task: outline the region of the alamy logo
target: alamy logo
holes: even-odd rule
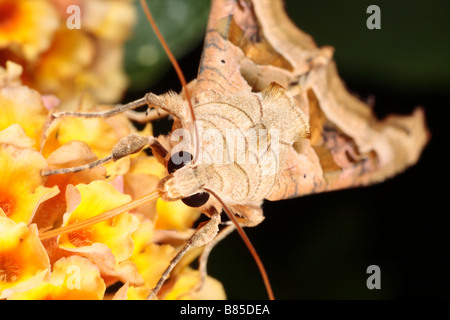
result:
[[[368,278],[366,282],[367,288],[371,290],[374,289],[381,289],[381,270],[379,266],[375,265],[370,265],[367,269],[367,274],[371,274]]]
[[[81,11],[79,6],[77,5],[71,5],[67,7],[66,13],[71,15],[67,18],[66,25],[68,29],[81,29]]]
[[[66,269],[67,279],[67,283],[66,281],[67,288],[71,290],[74,289],[81,289],[81,271],[79,266],[77,265],[71,265]]]
[[[367,28],[371,30],[376,29],[381,29],[381,10],[379,6],[375,5],[369,5],[371,6],[367,7],[366,13],[371,15],[367,18],[366,24]]]

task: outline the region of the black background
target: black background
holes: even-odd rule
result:
[[[264,203],[265,221],[255,228],[246,229],[264,263],[270,278],[277,299],[446,299],[450,297],[448,250],[449,240],[448,198],[449,180],[447,160],[450,96],[448,86],[450,79],[448,1],[331,1],[287,1],[287,11],[301,29],[311,34],[319,45],[331,45],[336,48],[335,56],[340,74],[350,90],[363,99],[375,98],[375,112],[381,118],[390,113],[408,114],[419,104],[424,107],[431,138],[418,164],[398,176],[379,185],[304,197],[298,199]],[[210,257],[208,272],[223,283],[229,299],[266,299],[266,293],[256,266],[240,238],[235,232],[216,247]],[[187,80],[195,78],[201,51],[201,42],[195,49],[179,60]],[[381,30],[368,30],[366,26],[366,8],[371,4],[378,4],[381,10]],[[147,90],[157,93],[180,88],[176,74],[170,70],[161,82]],[[366,286],[367,275],[366,270],[369,265],[378,265],[381,269],[381,290],[369,290]]]

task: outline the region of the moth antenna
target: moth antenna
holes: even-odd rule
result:
[[[167,55],[179,78],[181,85],[185,92],[189,107],[191,117],[194,127],[194,131],[195,139],[194,137],[195,145],[195,151],[193,157],[193,163],[196,163],[200,152],[199,147],[199,138],[198,129],[196,123],[196,119],[194,110],[187,87],[187,84],[183,73],[176,59],[168,46],[157,25],[149,9],[145,0],[140,0],[141,5],[147,18],[159,41]]]
[[[247,235],[243,229],[240,225],[235,216],[231,211],[226,205],[220,197],[211,190],[205,188],[204,190],[211,194],[219,201],[230,220],[232,221],[245,244],[252,255],[257,265],[264,282],[268,296],[270,300],[275,300],[272,288],[267,273],[263,264],[256,250]]]
[[[39,236],[40,240],[48,239],[66,233],[75,231],[95,224],[112,218],[122,213],[129,211],[149,202],[159,197],[159,190],[155,190],[137,199],[95,216],[82,221],[52,230],[42,232],[41,229]]]

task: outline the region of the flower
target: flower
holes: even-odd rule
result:
[[[47,167],[47,163],[40,153],[30,147],[34,144],[34,141],[26,136],[20,125],[15,124],[0,132],[0,213],[16,222],[23,222],[28,224],[33,217],[40,203],[54,196],[59,192],[58,187],[48,188],[44,186],[44,178],[40,175],[41,170]]]
[[[84,253],[88,252],[86,247],[91,247],[95,243],[105,243],[111,251],[117,261],[123,261],[129,258],[133,251],[133,242],[131,238],[131,234],[136,228],[139,222],[136,217],[128,213],[123,213],[112,219],[112,221],[103,221],[89,227],[61,235],[58,241],[60,247],[66,250],[76,252],[83,250]],[[131,197],[121,193],[115,189],[112,185],[105,181],[94,181],[89,184],[79,184],[74,187],[69,185],[66,192],[67,204],[67,212],[64,216],[62,226],[66,226],[89,218],[100,214],[130,201]]]
[[[222,300],[226,298],[226,295],[222,284],[217,280],[209,276],[208,275],[202,285],[199,281],[201,276],[199,270],[194,270],[189,267],[185,267],[177,276],[174,285],[166,294],[165,299],[170,300],[180,299],[185,300]]]
[[[135,9],[132,0],[76,0],[72,3],[81,9],[81,29],[69,29],[66,24],[68,3],[64,0],[0,0],[0,299],[145,299],[160,280],[163,273],[194,231],[193,227],[200,214],[196,209],[185,206],[182,202],[167,203],[154,199],[132,210],[122,210],[122,206],[155,190],[158,181],[167,174],[166,169],[144,150],[116,161],[75,172],[55,174],[60,169],[82,166],[110,155],[113,148],[122,138],[130,134],[152,134],[152,128],[149,124],[140,133],[123,114],[108,118],[84,118],[66,117],[52,121],[51,113],[72,109],[83,111],[106,110],[114,107],[103,103],[114,103],[119,101],[128,81],[122,69],[123,47],[135,20]],[[202,284],[200,272],[189,266],[202,251],[200,247],[189,251],[177,264],[158,294],[158,299],[182,299],[225,298],[221,283],[207,276]],[[114,217],[101,220],[102,213],[121,208]],[[83,226],[67,231],[66,227],[76,226],[83,221]],[[117,291],[115,284],[124,284]]]
[[[40,53],[49,47],[53,33],[58,26],[59,20],[56,11],[48,1],[42,0],[29,1],[23,0],[0,0],[0,48],[8,48],[19,56],[23,56],[30,61],[34,61]]]
[[[48,281],[43,281],[38,285],[28,290],[21,292],[15,292],[7,298],[10,300],[74,300],[78,299],[85,300],[101,300],[104,296],[106,285],[100,274],[99,268],[88,259],[75,255],[67,258],[60,258],[53,266],[53,270]]]
[[[61,107],[68,109],[75,109],[81,104],[91,107],[99,103],[116,103],[121,99],[128,82],[122,64],[124,52],[123,45],[129,36],[136,20],[135,6],[131,0],[80,0],[69,2],[62,0],[0,0],[0,66],[10,60],[20,64],[25,68],[21,80],[30,87],[38,90],[42,93],[56,95],[61,99]],[[77,19],[80,29],[69,28],[69,21]],[[78,13],[67,13],[70,5],[78,7]]]
[[[15,292],[21,292],[38,285],[47,277],[50,270],[50,265],[48,256],[43,246],[38,237],[37,227],[34,225],[27,226],[24,222],[17,223],[6,217],[0,215],[0,299],[6,298]]]
[[[34,217],[33,221],[37,224],[39,228],[43,228],[56,227],[61,225],[63,215],[66,211],[67,204],[66,201],[66,190],[68,185],[74,186],[81,183],[87,184],[96,180],[104,180],[106,176],[106,169],[102,166],[98,166],[93,168],[77,172],[60,175],[50,175],[45,182],[45,187],[57,187],[60,191],[60,193],[44,202],[40,205]],[[74,140],[60,147],[48,156],[47,161],[49,169],[55,169],[73,167],[83,165],[89,163],[98,159],[98,158],[87,144],[81,141]]]
[[[35,140],[35,146],[37,146],[40,140],[42,128],[48,114],[48,111],[44,104],[41,96],[38,92],[27,87],[20,85],[19,78],[22,68],[16,64],[12,63],[8,63],[6,69],[0,70],[1,77],[3,80],[0,87],[0,131],[5,129],[13,124],[19,124],[25,132],[27,136]]]

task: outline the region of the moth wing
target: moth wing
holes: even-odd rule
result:
[[[306,73],[309,69],[311,55],[316,55],[318,50],[311,36],[297,29],[285,14],[282,1],[239,1],[217,0],[212,2],[196,83],[195,94],[195,102],[202,103],[217,99],[222,96],[244,91],[251,92],[259,92],[266,88],[274,81],[279,83],[286,88],[293,73],[297,74]]]
[[[311,139],[295,144],[290,151],[277,183],[266,198],[270,200],[277,200],[328,191],[367,185],[380,182],[404,170],[417,162],[423,149],[429,138],[422,108],[417,108],[410,116],[391,115],[383,120],[377,120],[370,107],[349,93],[338,75],[334,63],[330,63],[326,68],[316,70],[318,78],[307,92],[307,97],[309,107]]]
[[[195,91],[196,102],[208,102],[222,96],[244,91],[251,92],[263,91],[275,80],[292,95],[297,106],[303,111],[310,122],[311,140],[303,139],[293,145],[281,170],[278,181],[266,198],[272,200],[295,197],[308,194],[378,183],[416,163],[429,137],[425,124],[423,111],[417,108],[411,116],[390,116],[383,120],[377,120],[370,107],[349,93],[339,77],[332,57],[333,49],[329,47],[318,48],[311,37],[297,28],[285,13],[282,2],[273,0],[241,1],[215,0],[212,4]]]

